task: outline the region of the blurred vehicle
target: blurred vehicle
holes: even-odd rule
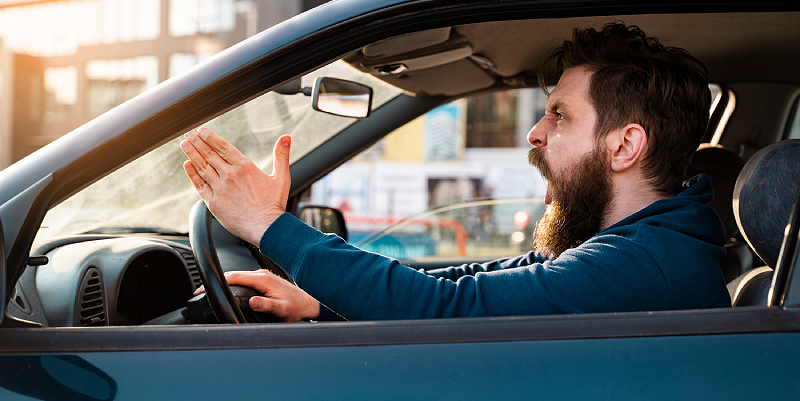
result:
[[[485,199],[459,203],[438,207],[396,223],[379,232],[367,236],[354,244],[360,248],[402,260],[407,264],[413,266],[422,263],[443,259],[449,262],[461,260],[468,262],[484,259],[494,259],[527,252],[531,250],[533,227],[544,212],[545,206],[542,199]]]

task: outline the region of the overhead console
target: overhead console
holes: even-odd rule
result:
[[[403,35],[385,40],[366,46],[359,51],[346,57],[345,61],[357,68],[373,75],[401,89],[420,95],[438,95],[453,96],[490,87],[497,81],[491,61],[475,53],[472,45],[453,28],[447,27]]]

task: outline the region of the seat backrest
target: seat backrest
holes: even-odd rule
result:
[[[729,285],[728,289],[732,296],[732,306],[767,305],[772,281],[772,271],[776,265],[791,210],[800,181],[800,140],[785,140],[766,147],[755,154],[748,160],[738,177],[733,194],[733,210],[741,233],[750,246],[768,267],[745,273]]]
[[[772,280],[773,269],[767,266],[763,266],[758,268],[750,270],[729,283],[727,286],[732,302],[732,306],[750,306],[759,305],[764,306],[768,304],[769,292]]]
[[[746,162],[736,153],[719,145],[704,143],[695,152],[686,170],[686,179],[701,173],[711,176],[714,193],[714,198],[710,204],[719,214],[729,238],[735,237],[739,232],[732,206],[732,202],[735,185],[741,171]]]
[[[753,257],[752,252],[740,235],[732,205],[733,194],[736,182],[740,172],[745,165],[745,161],[736,153],[719,145],[704,143],[698,148],[686,170],[686,180],[701,173],[711,176],[714,193],[714,198],[709,205],[714,208],[722,220],[728,240],[725,246],[727,253],[719,262],[720,268],[727,283],[731,281],[753,267]]]

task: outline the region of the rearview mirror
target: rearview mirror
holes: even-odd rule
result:
[[[312,108],[318,111],[341,116],[357,118],[364,118],[368,117],[371,111],[371,104],[373,91],[371,87],[351,81],[327,77],[318,77],[313,87],[312,98]]]
[[[298,218],[310,226],[324,233],[332,233],[337,235],[346,241],[348,240],[348,233],[342,212],[337,209],[328,207],[307,205],[299,207],[298,214]]]
[[[312,88],[308,87],[302,87],[301,78],[297,78],[273,89],[274,92],[285,95],[289,95],[302,94],[306,96],[311,96]]]

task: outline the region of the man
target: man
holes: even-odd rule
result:
[[[636,28],[612,23],[599,30],[578,30],[543,62],[538,74],[543,87],[552,76],[559,80],[547,99],[546,114],[531,130],[527,139],[533,146],[529,158],[549,182],[544,202],[550,205],[537,227],[533,253],[484,264],[465,265],[425,273],[400,265],[397,261],[350,246],[336,236],[322,234],[284,212],[290,185],[288,160],[290,137],[280,137],[275,148],[274,175],[266,175],[224,140],[205,129],[189,132],[181,145],[189,158],[184,168],[203,199],[221,223],[233,233],[254,244],[293,277],[302,290],[264,271],[227,273],[228,283],[253,287],[266,295],[250,300],[253,310],[270,312],[287,321],[320,318],[320,302],[350,319],[390,319],[664,310],[730,306],[730,302],[717,261],[724,255],[725,232],[717,215],[707,204],[713,197],[709,178],[701,175],[683,185],[682,175],[707,126],[710,98],[704,65],[681,49],[665,47]]]

